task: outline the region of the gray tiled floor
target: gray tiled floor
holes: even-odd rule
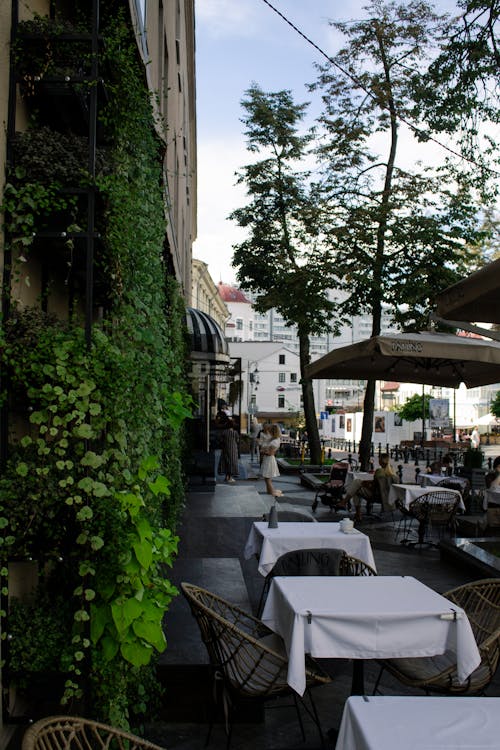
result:
[[[270,507],[270,498],[264,494],[264,481],[247,478],[232,485],[217,484],[214,492],[190,493],[179,534],[181,539],[178,559],[169,577],[176,583],[186,580],[221,594],[225,598],[255,611],[262,585],[255,560],[244,560],[242,552],[252,521],[261,517]],[[478,577],[473,572],[441,559],[438,549],[417,550],[401,547],[395,538],[393,522],[379,523],[367,519],[361,529],[370,536],[379,575],[403,574],[415,576],[437,591],[442,592]],[[307,740],[302,742],[293,707],[265,711],[265,720],[259,723],[240,723],[235,726],[231,746],[232,750],[277,750],[283,748],[318,748],[320,744],[315,727],[306,722]],[[176,693],[177,684],[169,684],[168,669],[207,664],[207,659],[196,624],[181,595],[173,602],[165,624],[169,646],[160,663],[166,668],[167,694]],[[339,726],[344,703],[349,694],[352,666],[349,661],[330,660],[323,663],[332,678],[332,683],[314,691],[323,727]],[[199,716],[187,723],[176,723],[175,709],[170,712],[168,721],[158,721],[147,727],[147,737],[170,750],[196,750],[204,746],[207,726]],[[283,501],[310,509],[314,493],[301,487],[297,477],[283,474],[274,484],[283,491]],[[225,747],[226,738],[223,725],[219,724],[214,729],[210,745],[215,750]],[[408,694],[407,690],[391,679],[385,679],[383,692],[390,694]],[[366,669],[367,692],[371,692],[376,676],[376,666],[368,663]],[[337,517],[327,509],[320,506],[317,513],[318,521],[329,522]],[[500,680],[498,676],[487,692],[500,697]],[[412,481],[414,474],[414,466],[405,465],[405,479]],[[251,477],[256,472],[247,459],[244,476]]]

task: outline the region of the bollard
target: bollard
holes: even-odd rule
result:
[[[397,468],[398,475],[399,479],[399,483],[402,483],[403,479],[403,465],[401,464],[399,464]]]

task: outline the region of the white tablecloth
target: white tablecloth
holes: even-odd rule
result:
[[[358,471],[347,471],[346,479],[345,483],[347,487],[353,480],[358,479],[365,481],[373,481],[374,477],[373,473]]]
[[[339,523],[319,523],[279,522],[278,528],[269,528],[267,522],[254,522],[245,546],[244,553],[245,558],[249,559],[254,555],[260,555],[258,570],[264,576],[270,572],[276,561],[283,553],[293,550],[312,548],[337,548],[345,550],[348,554],[365,562],[375,569],[375,563],[369,537],[355,529],[350,533],[345,533],[340,530]]]
[[[500,746],[500,698],[469,697],[389,696],[350,696],[346,702],[335,750],[497,750]]]
[[[462,492],[467,485],[467,480],[466,478],[453,475],[451,476],[444,476],[440,474],[426,474],[425,472],[421,472],[417,478],[417,482],[421,487],[434,486],[439,485],[442,481],[447,481],[459,484],[461,487]]]
[[[396,499],[402,500],[407,508],[414,499],[428,493],[439,491],[439,488],[433,487],[420,487],[419,485],[399,484],[392,484],[389,493],[389,500],[390,504],[394,505]],[[446,492],[453,493],[460,498],[459,507],[461,510],[465,510],[465,506],[460,492],[456,490],[450,490],[446,488],[443,488]]]
[[[286,645],[289,661],[287,681],[296,692],[302,695],[305,689],[305,652],[320,658],[343,658],[366,659],[429,656],[444,653],[448,648],[456,652],[458,677],[462,681],[480,664],[480,656],[469,621],[463,611],[413,577],[277,577],[273,579],[263,612],[262,619],[271,629],[281,635]],[[454,610],[460,615],[457,620],[452,619]]]

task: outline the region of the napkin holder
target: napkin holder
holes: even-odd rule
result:
[[[268,528],[278,528],[278,514],[276,501],[272,506],[269,513]]]

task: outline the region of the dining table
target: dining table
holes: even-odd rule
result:
[[[390,488],[389,493],[389,503],[394,506],[396,499],[401,500],[408,509],[413,500],[426,494],[442,490],[448,493],[453,493],[459,497],[459,509],[465,512],[465,505],[461,494],[458,490],[454,490],[446,488],[440,488],[433,486],[424,487],[414,484],[407,484],[393,483]]]
[[[374,478],[374,472],[358,471],[353,471],[349,470],[346,475],[345,483],[346,487],[354,480],[358,479],[364,482],[373,482]]]
[[[261,619],[272,630],[283,638],[288,656],[287,682],[300,696],[304,693],[306,682],[305,654],[320,658],[345,658],[353,660],[353,678],[351,692],[356,695],[364,693],[363,674],[363,661],[369,659],[434,656],[450,650],[456,654],[458,679],[462,682],[480,663],[480,654],[466,613],[459,607],[412,576],[331,577],[315,576],[275,577],[272,581]]]
[[[272,569],[277,559],[285,553],[293,550],[313,548],[334,548],[343,549],[348,554],[365,562],[376,570],[374,557],[369,537],[360,531],[354,528],[347,532],[342,530],[339,522],[310,523],[296,522],[278,522],[278,528],[270,528],[267,521],[257,521],[252,524],[244,549],[244,559],[250,559],[254,556],[258,556],[258,572],[265,577]]]
[[[440,485],[441,482],[451,482],[460,486],[462,492],[467,488],[468,482],[467,478],[455,475],[429,474],[421,471],[416,478],[417,483],[422,487],[427,487]]]
[[[350,696],[345,703],[335,750],[413,750],[497,750],[500,746],[500,697],[432,696]]]

